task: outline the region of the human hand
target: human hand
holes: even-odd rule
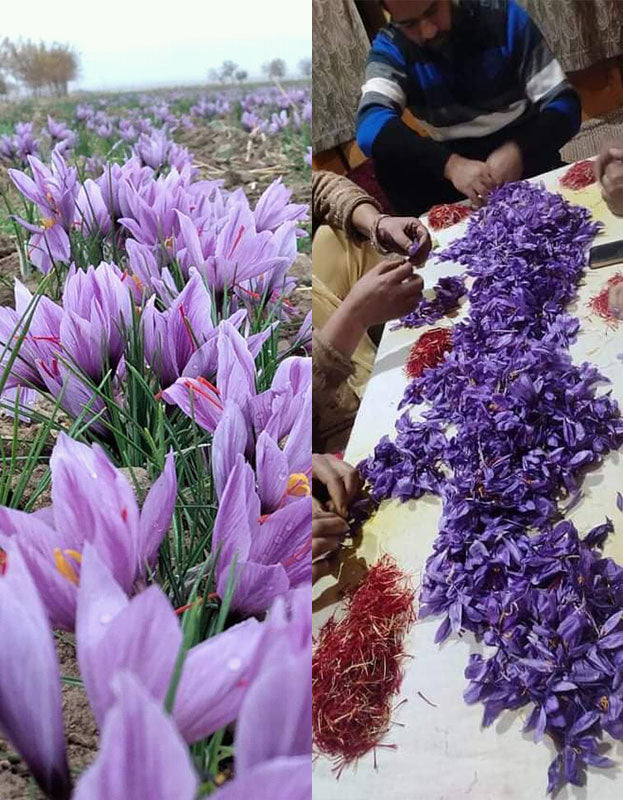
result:
[[[508,141],[492,152],[487,159],[486,163],[489,168],[490,173],[497,186],[509,182],[520,180],[523,174],[523,158],[519,146],[513,141]]]
[[[312,454],[312,482],[314,497],[323,502],[327,510],[337,512],[341,517],[346,518],[348,514],[348,507],[358,494],[362,486],[363,482],[359,472],[353,467],[331,454]]]
[[[324,508],[318,500],[312,497],[312,583],[332,570],[332,558],[339,549],[343,539],[349,531],[348,523],[340,516]]]
[[[595,162],[595,173],[601,185],[602,196],[611,212],[617,216],[623,216],[623,148],[612,146],[605,146]]]
[[[610,288],[608,295],[608,300],[609,310],[614,317],[620,320],[623,320],[623,284],[619,284]]]
[[[457,190],[470,199],[474,206],[479,207],[485,204],[488,194],[496,185],[487,163],[481,161],[464,158],[456,154],[452,154],[446,164],[444,171],[444,177],[451,181]]]
[[[356,282],[336,313],[348,314],[354,327],[360,326],[363,331],[372,326],[398,318],[413,311],[422,298],[423,280],[418,276],[413,274],[413,265],[406,260],[383,260]]]
[[[432,247],[431,237],[425,226],[415,217],[384,217],[378,224],[377,237],[380,244],[387,250],[403,255],[408,255],[410,249],[415,241],[419,246],[416,255],[411,263],[416,266],[420,266],[425,262]]]

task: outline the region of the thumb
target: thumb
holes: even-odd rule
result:
[[[405,229],[409,223],[405,224],[402,224],[400,228],[397,228],[390,233],[397,250],[402,254],[407,254],[412,244],[412,239],[407,234]]]

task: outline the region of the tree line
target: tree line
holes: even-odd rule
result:
[[[244,83],[248,78],[248,72],[240,68],[238,64],[231,60],[225,60],[219,68],[210,69],[208,76],[211,81],[225,84],[230,83]],[[272,80],[279,80],[285,78],[287,74],[287,66],[285,61],[280,58],[276,58],[264,63],[261,68],[266,77]],[[302,58],[298,64],[298,71],[302,77],[311,77],[312,71],[312,63],[310,58]]]
[[[77,78],[79,70],[79,57],[70,45],[58,43],[47,44],[43,42],[35,43],[31,41],[15,41],[5,38],[0,45],[0,94],[7,94],[11,86],[11,77],[14,85],[22,86],[36,95],[47,94],[62,96],[68,94],[68,83]]]

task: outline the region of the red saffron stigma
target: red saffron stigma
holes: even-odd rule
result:
[[[471,207],[456,203],[450,204],[442,204],[433,206],[428,213],[428,223],[431,228],[437,230],[446,228],[456,224],[471,214]]]
[[[452,346],[452,334],[448,328],[435,328],[422,334],[412,348],[404,370],[408,377],[413,379],[419,377],[426,368],[434,367],[443,362],[446,353],[450,351]]]
[[[578,190],[586,187],[597,181],[596,178],[593,161],[589,160],[583,160],[572,165],[564,174],[560,180],[560,184],[564,187],[574,190]]]
[[[613,326],[618,325],[618,320],[610,311],[608,299],[610,289],[614,286],[623,283],[623,273],[617,273],[610,278],[603,289],[589,301],[589,305],[593,312]]]
[[[381,742],[391,725],[392,699],[401,686],[404,652],[404,637],[415,619],[414,602],[415,593],[408,576],[400,570],[392,559],[386,555],[370,569],[361,584],[346,595],[346,614],[337,621],[334,616],[322,627],[316,640],[312,659],[313,719],[314,744],[317,751],[335,759],[335,770],[339,771],[368,752],[379,747],[393,747]]]
[[[239,230],[231,250],[230,253],[230,257],[234,253],[240,242],[243,234],[245,230],[245,227],[246,226],[242,225]]]
[[[203,390],[197,386],[190,380],[184,380],[184,386],[192,392],[195,392],[205,399],[209,401],[219,409],[222,410],[223,408],[222,404],[216,400],[207,392]]]

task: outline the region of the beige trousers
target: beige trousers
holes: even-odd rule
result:
[[[312,315],[314,328],[320,330],[339,306],[355,283],[370,269],[377,265],[382,258],[368,243],[358,246],[348,239],[343,231],[324,225],[319,227],[313,239],[312,252]],[[357,396],[361,398],[371,373],[377,348],[366,333],[352,357],[355,370],[348,383]]]

